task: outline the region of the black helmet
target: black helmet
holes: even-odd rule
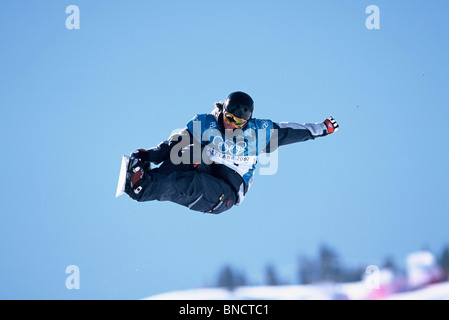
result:
[[[243,92],[237,91],[229,94],[225,101],[223,109],[228,112],[239,118],[246,119],[244,120],[249,120],[252,116],[254,109],[254,103],[251,97],[247,94]]]

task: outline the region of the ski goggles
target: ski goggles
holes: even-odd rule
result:
[[[226,111],[223,112],[225,121],[229,123],[230,124],[232,124],[237,127],[243,127],[247,122],[247,120],[239,118]]]

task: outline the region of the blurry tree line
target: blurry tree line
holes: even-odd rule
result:
[[[350,267],[343,265],[340,255],[335,250],[327,245],[321,245],[316,258],[299,257],[297,263],[297,277],[296,281],[290,283],[280,278],[276,268],[272,263],[265,266],[264,275],[264,285],[274,286],[292,284],[309,284],[323,282],[352,282],[361,281],[366,271],[366,266]],[[219,272],[216,286],[232,290],[237,287],[249,285],[250,282],[244,273],[226,264]],[[438,264],[443,272],[445,281],[449,281],[449,246],[446,246],[438,258]],[[401,272],[394,262],[392,258],[386,258],[380,268],[387,268],[395,273]]]

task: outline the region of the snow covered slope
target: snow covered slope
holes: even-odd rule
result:
[[[325,300],[346,299],[357,300],[374,298],[372,294],[376,289],[369,290],[363,282],[343,284],[292,285],[288,286],[265,286],[243,287],[230,291],[219,288],[210,288],[196,289],[166,293],[145,298],[151,300],[244,300],[248,299],[271,300]],[[373,295],[380,299],[405,300],[449,300],[449,282],[445,282],[428,286],[419,290],[388,295],[386,294]],[[376,290],[383,290],[381,288]]]

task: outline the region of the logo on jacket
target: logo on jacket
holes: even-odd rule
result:
[[[267,129],[269,125],[267,121],[263,120],[261,120],[261,125],[262,129]]]
[[[233,140],[227,139],[225,142],[221,136],[215,136],[213,140],[213,144],[218,147],[219,150],[228,153],[239,155],[243,154],[245,150],[247,147],[247,142],[243,141],[239,141],[235,143]]]

